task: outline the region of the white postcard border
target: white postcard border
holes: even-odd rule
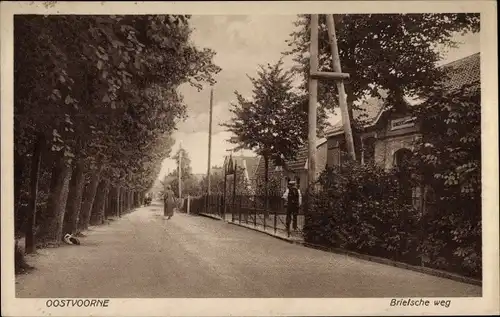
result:
[[[58,2],[54,6],[45,7],[42,2],[1,2],[1,138],[2,142],[1,157],[1,198],[2,302],[2,316],[38,316],[42,315],[63,316],[214,316],[234,315],[238,316],[283,315],[305,316],[320,315],[419,315],[427,314],[452,315],[499,314],[499,265],[498,138],[497,26],[496,3],[491,1],[377,1],[287,2],[283,1],[267,2],[213,2],[85,2]],[[117,14],[160,14],[164,13],[203,14],[260,14],[279,15],[303,13],[372,13],[481,12],[481,82],[482,86],[483,220],[483,296],[479,298],[443,298],[452,300],[451,308],[389,307],[390,298],[308,299],[111,299],[107,308],[46,308],[46,299],[25,299],[15,298],[13,244],[13,140],[13,14],[109,14],[113,12]]]

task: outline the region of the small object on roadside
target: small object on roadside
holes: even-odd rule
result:
[[[72,245],[80,245],[80,241],[76,238],[74,237],[70,234],[66,234],[63,239],[65,243]]]

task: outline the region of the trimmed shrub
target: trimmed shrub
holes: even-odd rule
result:
[[[408,189],[416,185],[406,172],[394,170],[387,172],[378,167],[350,162],[340,168],[328,169],[323,172],[318,181],[320,189],[312,192],[308,198],[308,207],[304,231],[304,238],[309,243],[338,248],[408,263],[414,265],[424,265],[454,272],[469,276],[478,277],[481,273],[481,258],[477,256],[478,252],[474,246],[480,245],[480,227],[474,225],[469,216],[453,209],[453,205],[439,204],[440,212],[436,212],[436,204],[423,215],[421,211],[415,208],[408,196]],[[470,210],[478,210],[468,204]]]
[[[415,263],[419,260],[414,256],[417,247],[416,236],[418,217],[418,212],[401,198],[401,187],[394,173],[386,173],[379,167],[349,163],[340,169],[328,169],[320,176],[319,183],[322,189],[311,194],[309,210],[306,216],[306,224],[304,229],[306,241],[388,258]]]

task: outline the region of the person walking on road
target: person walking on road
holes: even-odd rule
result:
[[[286,216],[286,225],[287,235],[290,236],[290,226],[293,217],[293,229],[297,231],[297,219],[299,208],[302,203],[302,198],[301,193],[297,186],[296,182],[291,179],[288,183],[288,187],[285,192],[282,198],[284,198],[287,211]]]
[[[166,220],[171,219],[174,213],[175,203],[175,195],[173,191],[171,189],[170,185],[167,185],[166,188],[163,198],[164,206],[164,217],[168,218]]]

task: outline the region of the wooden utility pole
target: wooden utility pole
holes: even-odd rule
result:
[[[313,184],[315,179],[316,165],[316,134],[317,112],[317,80],[310,75],[309,82],[309,94],[308,117],[308,185]],[[310,72],[313,73],[317,72],[318,68],[318,15],[316,14],[311,15],[310,36]]]
[[[333,15],[327,15],[327,24],[332,50],[334,68],[334,72],[319,72],[318,69],[318,15],[311,15],[310,30],[310,62],[309,85],[309,102],[308,121],[309,125],[308,136],[308,184],[310,185],[314,183],[316,176],[316,135],[317,105],[317,80],[336,80],[338,84],[340,104],[343,119],[344,129],[347,138],[349,136],[348,146],[351,150],[349,151],[355,160],[353,141],[352,143],[352,132],[350,126],[349,116],[347,110],[346,96],[342,80],[350,78],[349,74],[341,72],[340,62],[334,26]]]
[[[178,173],[178,190],[179,198],[182,198],[182,142],[180,142],[179,153]]]
[[[354,145],[353,137],[347,103],[347,99],[345,91],[344,84],[342,80],[337,80],[336,84],[338,92],[339,100],[339,105],[341,112],[343,126],[348,152],[352,160],[356,161],[356,155]],[[342,73],[335,28],[334,19],[333,15],[329,14],[326,16],[327,26],[331,47],[332,55],[333,71],[338,73]]]
[[[208,159],[207,178],[207,195],[210,195],[211,189],[211,157],[212,127],[213,106],[213,88],[210,93],[210,100],[209,121],[209,129],[208,150]]]

